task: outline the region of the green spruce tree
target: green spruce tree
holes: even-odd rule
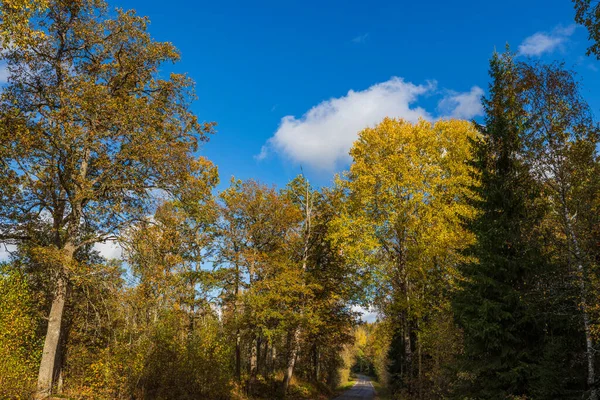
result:
[[[469,224],[478,241],[467,250],[473,261],[461,266],[463,280],[454,300],[454,309],[457,320],[464,332],[464,371],[469,380],[459,394],[477,398],[502,399],[528,395],[543,339],[543,332],[531,300],[537,274],[543,267],[544,261],[533,233],[540,220],[540,212],[533,206],[539,192],[522,157],[523,145],[521,136],[526,115],[519,99],[519,86],[518,67],[508,49],[504,54],[494,54],[490,63],[491,84],[488,97],[484,99],[485,125],[478,126],[482,136],[477,145],[476,168],[481,175],[481,184],[475,202],[480,211],[479,217]]]

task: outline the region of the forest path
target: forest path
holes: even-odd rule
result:
[[[363,375],[357,375],[357,383],[349,390],[345,392],[340,396],[333,400],[371,400],[375,399],[376,393],[372,384],[370,378]]]

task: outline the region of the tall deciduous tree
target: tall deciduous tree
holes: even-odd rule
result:
[[[153,194],[157,190],[191,200],[205,192],[216,172],[208,161],[192,157],[199,142],[212,132],[213,124],[202,124],[189,110],[189,103],[194,97],[191,80],[177,73],[162,79],[158,73],[161,63],[178,61],[178,53],[171,44],[152,41],[146,30],[148,21],[130,12],[118,11],[113,19],[106,16],[106,6],[102,0],[55,0],[29,19],[29,28],[43,33],[15,46],[5,46],[1,55],[10,72],[9,83],[0,98],[0,241],[36,245],[32,231],[40,220],[48,221],[52,227],[52,244],[40,247],[39,252],[54,275],[53,297],[38,380],[38,397],[47,396],[51,390],[59,348],[62,319],[71,275],[78,267],[73,254],[83,246],[116,237],[134,221],[144,218],[151,211]]]
[[[315,243],[313,239],[315,219],[315,200],[318,194],[313,190],[308,181],[301,175],[288,184],[286,190],[286,194],[299,210],[302,216],[302,221],[299,226],[299,230],[294,253],[290,259],[291,263],[296,263],[301,266],[300,276],[300,280],[299,284],[303,287],[306,280],[309,257]],[[282,391],[284,395],[287,392],[290,381],[293,375],[296,361],[300,347],[300,341],[301,327],[299,323],[292,326],[288,335],[289,347],[287,353],[286,367],[282,384]],[[301,315],[305,310],[307,298],[299,298],[300,302],[298,310]],[[300,317],[298,322],[302,322]]]
[[[534,178],[542,185],[544,197],[548,200],[548,224],[557,228],[553,242],[560,263],[565,264],[565,280],[577,295],[572,303],[579,305],[581,325],[585,342],[585,356],[587,367],[587,383],[590,399],[596,400],[598,396],[596,386],[595,351],[591,310],[598,307],[598,290],[592,277],[598,250],[594,235],[595,228],[600,222],[594,203],[600,194],[597,175],[597,151],[600,129],[593,121],[591,111],[579,93],[579,86],[572,73],[566,70],[559,64],[526,64],[520,63],[519,67],[522,90],[520,98],[528,116],[523,135],[526,157]]]
[[[474,210],[467,202],[473,186],[477,186],[477,176],[467,162],[471,157],[470,141],[478,135],[470,122],[453,120],[432,123],[422,120],[414,124],[401,120],[385,119],[380,125],[361,132],[351,151],[354,162],[344,183],[349,195],[349,212],[338,219],[338,238],[351,244],[356,241],[362,243],[363,252],[356,252],[356,246],[346,245],[349,257],[369,256],[378,268],[379,283],[378,300],[380,308],[393,324],[397,352],[392,356],[391,367],[398,388],[417,393],[425,374],[421,367],[422,353],[420,332],[424,332],[428,317],[444,309],[448,301],[447,293],[456,280],[456,265],[463,258],[459,250],[472,241],[473,236],[461,227],[460,220],[473,218]]]
[[[355,323],[356,314],[351,311],[351,305],[361,304],[364,299],[364,288],[369,282],[361,274],[361,270],[356,268],[356,265],[346,262],[340,247],[331,237],[334,232],[334,222],[342,211],[344,199],[342,190],[324,188],[312,193],[313,203],[310,242],[305,279],[306,284],[311,286],[313,298],[306,306],[312,314],[311,322],[306,326],[305,359],[309,359],[311,377],[315,382],[323,377],[331,384],[337,380],[339,363],[337,356],[343,351],[344,345],[350,341],[352,327]],[[301,183],[302,179],[296,179],[295,182]]]
[[[269,301],[265,296],[284,296],[286,288],[283,280],[276,284],[277,280],[285,276],[286,266],[289,262],[290,248],[300,216],[298,210],[290,201],[275,190],[252,180],[243,182],[238,180],[233,180],[231,186],[220,195],[221,211],[217,257],[223,282],[223,297],[224,319],[227,325],[234,330],[236,345],[235,366],[237,379],[241,380],[242,369],[243,337],[249,339],[250,358],[249,362],[250,382],[256,377],[258,366],[258,349],[267,329],[277,329],[285,317],[277,313],[281,310],[269,309],[277,304]],[[287,304],[289,300],[280,298],[279,304]]]

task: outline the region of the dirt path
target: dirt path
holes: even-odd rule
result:
[[[372,384],[369,378],[362,375],[358,375],[357,379],[357,383],[349,390],[345,392],[340,396],[333,400],[371,400],[375,399],[376,394]]]

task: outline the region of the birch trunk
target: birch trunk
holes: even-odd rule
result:
[[[304,224],[304,238],[302,260],[302,277],[305,278],[304,275],[307,271],[309,251],[310,251],[310,241],[312,230],[312,218],[313,200],[308,181],[306,181],[305,192],[305,201],[303,205],[305,217]],[[291,337],[286,368],[282,385],[283,396],[285,396],[294,371],[296,361],[300,348],[300,328],[299,326],[295,328]],[[303,313],[302,307],[299,313]],[[304,304],[304,298],[302,302]]]
[[[598,398],[597,391],[595,387],[595,375],[594,348],[590,325],[590,321],[586,297],[585,270],[582,262],[581,261],[581,254],[576,236],[569,223],[568,222],[567,227],[569,235],[571,238],[577,261],[577,268],[580,293],[580,301],[583,319],[584,330],[586,343],[587,375],[587,383],[590,390],[590,400],[597,400]]]
[[[583,324],[586,343],[587,377],[587,382],[590,393],[589,400],[598,400],[597,391],[595,387],[595,369],[593,340],[591,334],[590,321],[586,297],[586,287],[585,278],[586,272],[583,263],[583,256],[579,246],[579,242],[572,224],[573,218],[568,207],[564,193],[561,193],[561,200],[563,207],[563,215],[565,226],[566,235],[569,242],[569,247],[573,250],[577,267],[577,276],[580,292],[580,303],[583,319]]]

